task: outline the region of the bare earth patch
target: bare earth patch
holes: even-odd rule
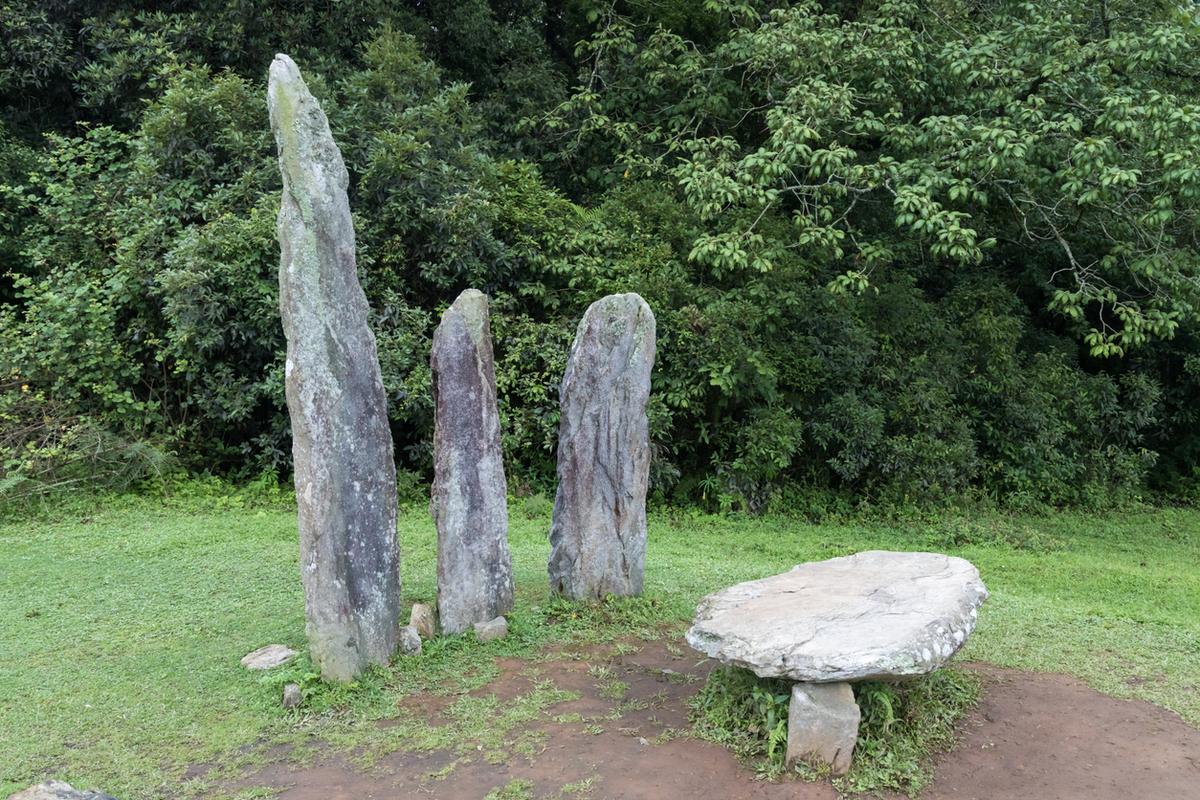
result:
[[[532,724],[513,731],[502,763],[482,752],[394,752],[366,770],[336,756],[305,766],[278,761],[221,790],[228,793],[247,787],[271,788],[283,800],[379,800],[410,797],[475,799],[519,781],[525,790],[517,797],[651,799],[688,796],[752,800],[773,798],[830,799],[838,797],[830,784],[787,780],[775,784],[759,781],[720,746],[688,738],[687,704],[713,665],[678,643],[662,641],[558,651],[539,661],[500,660],[501,676],[473,694],[510,700],[530,691],[536,681],[551,681],[557,688],[578,693],[580,698],[554,704]],[[1065,675],[1025,673],[978,665],[986,684],[980,704],[964,723],[958,747],[938,759],[933,782],[921,796],[926,800],[1124,799],[1132,797],[1190,797],[1200,785],[1200,733],[1172,713],[1141,701],[1110,698]],[[443,724],[444,698],[423,705],[430,725]],[[421,701],[411,697],[403,704],[408,711],[421,707]]]

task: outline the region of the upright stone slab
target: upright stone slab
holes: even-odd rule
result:
[[[849,682],[820,684],[796,683],[792,688],[789,709],[786,763],[789,767],[800,761],[829,765],[832,774],[836,776],[845,775],[850,768],[860,720],[860,711]]]
[[[287,341],[286,393],[291,422],[301,550],[301,570],[306,599],[307,632],[312,658],[324,678],[350,681],[371,663],[387,664],[396,647],[399,628],[399,560],[396,538],[396,481],[392,445],[375,340],[367,324],[368,305],[356,275],[355,240],[346,191],[349,178],[325,117],[290,57],[281,54],[271,63],[267,103],[278,150],[283,189],[277,228],[281,251],[280,304]]]
[[[474,624],[507,614],[513,607],[513,583],[508,543],[507,492],[502,457],[487,297],[474,289],[465,290],[444,314],[433,338],[431,363],[435,406],[434,469],[431,510],[438,532],[438,614],[443,632],[454,634],[471,629]]]
[[[646,411],[656,344],[655,317],[639,294],[610,295],[592,304],[579,325],[563,379],[560,395],[561,410],[558,449],[558,486],[550,535],[551,551],[548,568],[552,592],[576,599],[601,599],[609,594],[621,596],[638,595],[642,592],[646,535],[645,503],[650,461],[649,435]]]

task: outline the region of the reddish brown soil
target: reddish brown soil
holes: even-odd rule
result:
[[[556,705],[535,728],[548,734],[531,756],[513,752],[502,764],[490,764],[483,755],[393,753],[368,771],[333,757],[302,768],[282,760],[238,782],[237,786],[276,786],[283,800],[393,800],[412,797],[477,799],[517,778],[532,781],[536,798],[649,799],[675,798],[832,800],[838,796],[829,783],[760,782],[720,746],[683,737],[655,739],[666,731],[687,728],[687,701],[711,666],[682,646],[673,655],[663,642],[652,642],[630,655],[610,656],[596,650],[558,654],[561,658],[537,664],[539,680],[549,679],[560,688],[580,692],[580,699]],[[1129,798],[1200,798],[1200,732],[1169,712],[1140,701],[1119,700],[1095,692],[1075,679],[1057,675],[1031,674],[980,666],[986,684],[980,707],[965,722],[958,748],[937,760],[934,783],[922,794],[923,800],[1125,800]],[[649,707],[627,712],[618,720],[556,723],[553,717],[574,712],[586,717],[609,714],[617,702],[602,695],[587,666],[605,663],[629,688],[626,699],[644,701]],[[530,690],[529,662],[503,660],[500,677],[476,693],[511,699]],[[424,706],[431,724],[441,724],[445,699]],[[591,779],[589,792],[562,794],[564,785]],[[432,775],[458,760],[443,778]],[[416,710],[410,698],[404,708]]]

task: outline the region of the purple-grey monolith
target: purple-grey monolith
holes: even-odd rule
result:
[[[453,634],[469,630],[473,625],[507,614],[513,607],[513,581],[508,543],[507,490],[501,447],[494,364],[487,297],[475,289],[468,289],[446,310],[433,338],[431,362],[435,406],[434,477],[431,494],[431,510],[438,532],[438,617],[443,632]]]

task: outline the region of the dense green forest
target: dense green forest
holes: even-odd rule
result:
[[[431,469],[430,335],[442,309],[468,285],[490,294],[509,485],[542,490],[553,482],[558,383],[576,323],[589,302],[610,291],[639,291],[658,315],[659,351],[651,403],[652,489],[660,499],[715,508],[800,510],[971,499],[1007,506],[1106,505],[1140,497],[1197,498],[1200,460],[1200,16],[1185,0],[831,0],[788,3],[757,0],[469,0],[433,3],[368,0],[0,1],[0,496],[19,497],[75,485],[126,486],[166,471],[208,472],[240,479],[290,470],[274,229],[281,187],[265,109],[266,68],[277,50],[292,54],[324,106],[350,172],[361,276],[373,313],[399,466],[418,485]]]

